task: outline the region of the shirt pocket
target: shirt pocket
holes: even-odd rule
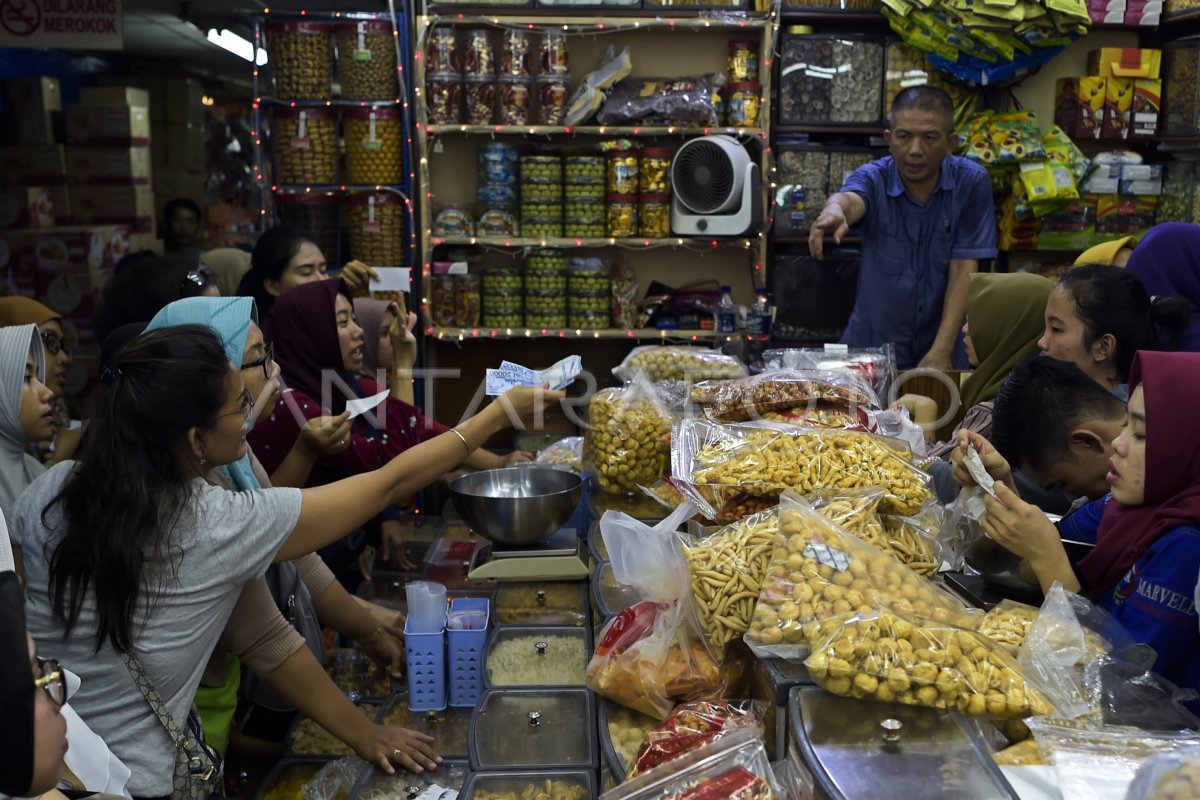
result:
[[[913,244],[903,237],[889,236],[882,236],[874,259],[878,265],[880,274],[886,277],[894,279],[903,277],[911,270]]]

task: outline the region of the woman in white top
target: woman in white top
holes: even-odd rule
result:
[[[74,706],[133,772],[129,786],[134,798],[171,795],[175,746],[137,687],[120,654],[135,655],[182,729],[205,665],[244,583],[263,574],[272,562],[291,559],[335,541],[379,513],[385,506],[427,485],[508,424],[508,410],[525,417],[564,395],[539,389],[515,389],[460,426],[402,454],[380,469],[318,488],[229,492],[203,480],[209,469],[238,460],[245,454],[246,421],[252,406],[241,376],[210,327],[187,325],[146,333],[123,348],[108,375],[78,461],[60,463],[35,481],[17,503],[11,520],[13,541],[23,552],[29,629],[44,653],[76,666],[84,682]],[[433,753],[425,740],[413,739],[412,752]],[[397,750],[386,755],[398,760],[411,754]]]

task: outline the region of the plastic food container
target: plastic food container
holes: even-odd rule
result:
[[[591,772],[537,772],[523,771],[520,775],[499,772],[493,773],[477,772],[471,775],[464,791],[460,796],[461,800],[471,800],[479,797],[500,798],[504,800],[520,800],[531,797],[537,798],[544,797],[560,800],[587,800],[596,796],[595,779]]]
[[[276,166],[276,181],[280,184],[332,184],[337,182],[337,114],[333,109],[317,108],[289,108],[276,108],[273,112],[273,138]]]
[[[463,80],[460,74],[442,73],[431,73],[427,75],[425,105],[428,123],[433,125],[448,124],[462,124],[465,119],[463,108]]]
[[[387,699],[400,684],[395,684],[387,672],[361,651],[349,648],[340,649],[333,654],[333,663],[326,666],[326,671],[337,686],[353,700],[368,699],[383,701]]]
[[[609,153],[606,160],[606,190],[609,195],[636,195],[639,190],[639,159],[635,150],[617,150]]]
[[[293,226],[304,232],[306,237],[320,248],[327,260],[338,263],[339,222],[340,218],[340,197],[334,194],[277,192],[275,196],[276,214],[281,224]]]
[[[335,36],[338,50],[338,67],[342,97],[349,99],[369,100],[395,98],[399,92],[396,59],[396,44],[391,23],[382,19],[339,24],[335,27]]]
[[[597,765],[596,723],[592,694],[585,688],[570,689],[495,689],[485,692],[472,719],[470,737],[471,765],[474,770],[537,768],[549,769],[568,768],[596,769]]]
[[[378,719],[379,724],[394,725],[432,736],[437,740],[435,744],[438,753],[445,758],[466,758],[468,753],[468,737],[473,707],[452,707],[439,711],[410,711],[407,695],[399,692],[386,703]]]
[[[515,687],[582,686],[585,682],[585,673],[590,654],[588,630],[581,627],[513,626],[494,629],[487,645],[484,660],[485,681],[488,688]]]
[[[499,184],[514,186],[519,183],[519,156],[517,148],[512,145],[501,143],[491,143],[480,147],[477,152],[478,178],[478,183]]]
[[[603,186],[606,178],[606,168],[605,159],[600,156],[566,156],[564,160],[565,170],[565,182],[569,185],[580,185]],[[602,187],[597,194],[602,199],[605,193]]]
[[[727,116],[728,125],[734,127],[755,127],[758,123],[759,109],[761,105],[761,85],[754,81],[738,81],[731,84]]]
[[[395,185],[402,181],[402,126],[401,111],[397,107],[381,107],[348,108],[343,115],[343,120],[348,182],[352,184],[381,185]]]
[[[607,233],[609,237],[622,238],[630,238],[638,234],[638,200],[637,195],[620,194],[609,194],[607,198]]]
[[[538,121],[540,125],[560,126],[564,124],[569,102],[569,93],[567,79],[565,74],[542,75],[537,78],[536,89],[538,100]]]
[[[281,99],[324,99],[331,96],[331,76],[332,58],[330,43],[333,24],[317,22],[281,22],[266,24],[264,28],[269,67],[273,80],[275,96]]]
[[[481,214],[476,224],[476,232],[478,236],[500,237],[518,235],[520,228],[517,218],[511,208],[501,207],[486,208]]]
[[[597,258],[569,258],[568,263],[568,291],[573,298],[582,297],[608,297],[611,289],[611,278],[608,264],[604,260]]]
[[[469,774],[469,765],[463,760],[454,761],[446,759],[434,773],[413,774],[402,768],[398,768],[395,774],[389,776],[377,768],[369,767],[362,772],[347,800],[398,800],[402,798],[415,798],[432,787],[458,792],[462,790]],[[438,794],[431,795],[436,798]]]
[[[342,757],[355,754],[352,748],[339,740],[314,721],[303,715],[299,715],[288,734],[285,751],[290,755]],[[379,702],[363,700],[355,703],[365,714],[368,719],[375,721],[382,707]]]
[[[278,761],[261,783],[254,800],[304,800],[303,786],[314,777],[321,768],[333,760],[326,758],[288,758]]]
[[[533,45],[531,32],[515,29],[506,29],[501,33],[502,43],[499,71],[500,76],[515,76],[528,77],[533,74]]]
[[[513,582],[502,584],[498,587],[494,604],[493,622],[504,625],[559,625],[584,626],[587,617],[586,582]]]
[[[499,79],[500,114],[500,123],[506,125],[525,125],[530,122],[533,96],[533,83],[531,78],[527,77],[508,75],[501,75]]]
[[[568,315],[568,328],[579,330],[604,330],[609,328],[611,316],[610,311],[594,311],[590,310],[576,311],[573,300]]]
[[[589,504],[593,517],[599,518],[608,510],[619,511],[643,521],[654,522],[664,519],[669,513],[668,509],[655,500],[642,494],[615,494],[602,491],[594,479],[589,494]],[[594,535],[598,541],[600,537],[597,530]],[[605,557],[607,561],[607,551]]]
[[[597,570],[605,563],[609,561],[609,555],[600,530],[598,521],[592,527],[588,536],[588,548]]]
[[[650,239],[667,238],[670,234],[670,196],[659,194],[642,194],[640,198],[638,216],[638,230],[640,236]]]
[[[659,194],[670,195],[669,170],[674,151],[669,148],[651,147],[642,151],[640,166],[640,189],[643,194]]]
[[[780,124],[830,125],[856,123],[867,124],[881,124],[883,115],[882,101],[884,52],[882,42],[864,35],[788,35],[783,38],[781,57],[781,82],[778,90]]]
[[[838,697],[816,687],[794,688],[789,701],[790,746],[798,747],[816,783],[820,795],[835,800],[877,795],[884,785],[889,796],[955,800],[1015,800],[1019,798],[992,759],[984,743],[957,712]]]
[[[759,44],[752,40],[735,40],[729,42],[728,78],[731,82],[748,81],[758,81],[758,64]]]
[[[464,80],[464,91],[466,110],[465,118],[467,123],[473,125],[489,125],[495,123],[497,95],[496,91],[497,85],[494,78],[488,75],[468,74]]]
[[[545,310],[540,311],[534,310],[526,310],[526,324],[529,328],[543,330],[556,330],[565,329],[567,325],[567,315],[565,306],[560,310],[551,311]]]
[[[493,75],[498,71],[492,39],[492,32],[487,29],[473,29],[465,32],[464,37],[464,71],[468,76]]]
[[[540,74],[544,76],[550,75],[565,76],[569,74],[569,58],[566,34],[548,29],[542,37],[540,45]]]
[[[611,563],[605,562],[597,567],[593,576],[593,600],[602,618],[606,621],[614,617],[622,611],[638,602],[642,599],[633,588],[617,582],[613,573]]]
[[[617,782],[623,782],[647,732],[658,725],[660,721],[641,713],[618,705],[606,699],[601,699],[599,703],[599,726],[601,743],[605,764],[614,776],[620,776]]]
[[[563,182],[563,160],[560,156],[546,155],[527,155],[520,158],[521,185],[538,184],[544,184],[561,186]]]
[[[1164,92],[1161,128],[1163,136],[1186,136],[1200,132],[1200,41],[1193,38],[1167,45],[1163,48],[1162,65],[1163,86],[1170,87]]]
[[[372,266],[399,266],[405,263],[405,245],[406,211],[404,201],[399,195],[388,193],[354,194],[346,197],[351,250],[352,257]]]
[[[430,42],[426,55],[426,62],[425,66],[427,73],[452,73],[457,75],[461,74],[461,64],[457,50],[457,39],[456,30],[451,27],[436,27],[430,33]]]
[[[463,236],[470,235],[473,230],[473,224],[467,212],[455,204],[440,204],[432,225],[432,233],[436,236]]]
[[[604,202],[600,200],[599,202],[568,202],[565,209],[563,235],[567,237],[588,238],[602,238],[607,231]]]

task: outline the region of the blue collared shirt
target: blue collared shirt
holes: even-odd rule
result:
[[[842,341],[857,348],[893,342],[899,368],[914,367],[932,346],[940,324],[951,259],[990,259],[997,255],[997,231],[990,178],[984,168],[964,158],[950,155],[941,164],[939,182],[927,204],[920,204],[907,195],[893,159],[889,155],[856,169],[839,191],[857,193],[866,203],[866,214],[856,227],[864,240],[855,307]]]

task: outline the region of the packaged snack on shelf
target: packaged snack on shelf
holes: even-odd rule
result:
[[[699,624],[714,654],[721,657],[729,643],[740,638],[749,627],[779,530],[777,509],[771,509],[728,526],[713,534],[691,544],[683,544],[683,551],[688,563],[692,596]]]
[[[636,372],[644,372],[650,380],[687,379],[698,381],[739,378],[746,375],[746,367],[735,357],[726,355],[716,350],[698,347],[650,345],[635,347],[613,371],[614,376],[623,381],[630,381]]]
[[[890,404],[889,390],[896,373],[894,347],[890,344],[879,347],[851,348],[841,345],[826,345],[825,349],[807,348],[792,348],[764,351],[763,358],[766,369],[851,370],[863,376],[884,404]]]
[[[569,126],[579,125],[590,119],[601,107],[605,101],[606,92],[613,84],[629,75],[632,70],[632,61],[629,47],[625,47],[619,55],[611,45],[604,54],[601,67],[585,76],[571,97],[565,124]]]
[[[779,800],[782,796],[767,756],[760,733],[747,727],[736,730],[714,742],[670,761],[634,778],[604,794],[601,800],[703,800],[707,798],[725,798],[729,800]]]
[[[539,452],[534,460],[536,463],[565,468],[573,472],[581,472],[583,468],[582,464],[584,441],[583,437],[576,436],[565,438],[555,442]]]
[[[637,492],[640,485],[652,485],[661,477],[669,462],[672,416],[653,385],[643,377],[623,388],[612,388],[599,391],[589,403],[589,429],[585,435],[584,458],[593,471],[602,490],[613,494]]]
[[[1005,599],[988,612],[980,623],[979,632],[990,638],[1014,656],[1018,653],[1039,613],[1038,608],[1014,601]]]
[[[927,485],[928,477],[911,463],[911,454],[906,444],[863,432],[810,428],[766,422],[721,425],[705,420],[687,419],[676,425],[672,446],[672,473],[677,483],[709,519],[714,517],[734,496],[743,493],[761,497],[776,497],[789,490],[804,494],[823,489],[853,489],[879,485],[885,489],[880,511],[892,514],[914,514],[932,497]]]
[[[630,778],[643,774],[667,762],[721,739],[742,728],[751,728],[761,736],[763,728],[762,718],[748,702],[732,703],[724,701],[705,701],[677,705],[664,721],[647,732],[628,773]]]
[[[963,601],[847,531],[830,522],[802,498],[790,493],[783,497],[780,508],[780,530],[751,624],[745,638],[756,653],[795,660],[804,656],[811,641],[811,623],[840,614],[871,614],[876,607],[883,606],[942,624],[951,623],[964,628],[977,626],[979,615],[969,611]]]
[[[634,587],[643,600],[619,613],[601,631],[595,653],[587,669],[587,687],[616,703],[663,720],[678,701],[720,699],[739,681],[745,664],[731,654],[722,662],[712,658],[696,623],[691,598],[687,561],[673,531],[695,511],[686,503],[653,528],[620,512],[606,512],[599,525],[617,582]]]
[[[956,708],[968,716],[1007,718],[1050,714],[1053,707],[1026,678],[1021,667],[995,643],[975,632],[881,608],[828,619],[816,625],[811,654],[805,662],[814,681],[835,695],[938,708]]]
[[[694,126],[714,126],[720,124],[712,100],[713,90],[724,85],[724,75],[709,74],[689,77],[671,78],[628,78],[615,84],[596,117],[596,122],[601,125],[655,124]]]
[[[777,412],[822,403],[846,406],[852,413],[858,406],[879,407],[879,399],[862,378],[854,373],[793,370],[778,370],[729,381],[708,381],[698,384],[693,391],[693,397],[704,409],[709,418],[719,422],[738,422],[756,419],[768,412]]]
[[[1140,766],[1125,796],[1125,800],[1189,800],[1200,796],[1200,748],[1192,748],[1154,756]]]

